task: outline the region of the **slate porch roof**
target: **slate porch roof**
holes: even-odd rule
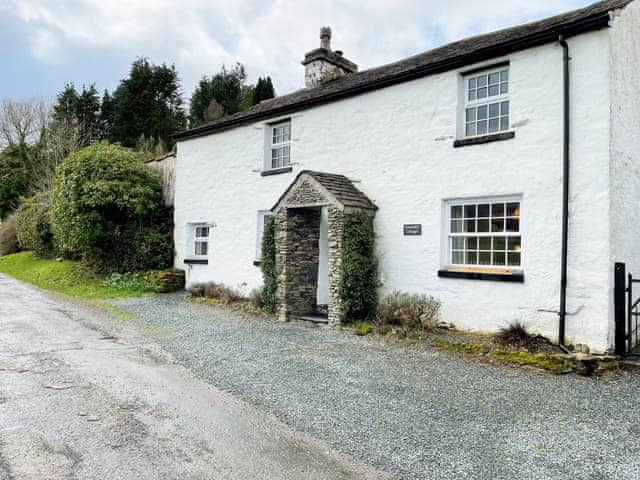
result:
[[[368,210],[377,210],[377,206],[344,175],[302,170],[296,177],[290,185],[280,197],[272,209],[274,212],[302,176],[307,175],[318,182],[324,188],[341,204],[345,207],[358,208]]]
[[[306,88],[287,95],[264,101],[244,111],[205,124],[196,128],[177,134],[176,139],[186,139],[210,134],[262,119],[284,115],[318,105],[339,100],[351,96],[457,68],[535,46],[557,41],[560,34],[567,37],[588,31],[607,27],[609,23],[609,12],[626,6],[634,0],[605,0],[586,7],[542,20],[454,42],[394,63],[346,75],[314,88]]]

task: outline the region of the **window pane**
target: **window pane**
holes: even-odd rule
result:
[[[519,253],[510,253],[512,252],[508,253],[508,265],[511,266],[520,266],[521,262],[521,254]]]
[[[470,123],[466,125],[465,137],[466,136],[475,136],[476,134],[476,124],[474,123]]]
[[[478,217],[485,217],[483,218],[489,217],[490,205],[488,204],[482,204],[478,205]]]
[[[476,221],[474,220],[465,220],[465,232],[470,233],[475,233],[476,231]]]
[[[519,202],[514,202],[516,203],[508,203],[507,206],[507,216],[516,216],[514,217],[520,216],[520,206]]]
[[[204,237],[208,237],[209,233],[209,228],[207,227],[196,227],[195,233],[195,237],[202,238]]]
[[[488,96],[495,96],[499,94],[499,86],[497,85],[493,85],[489,87],[488,92]]]
[[[479,240],[479,250],[487,250],[485,251],[491,250],[492,241],[491,237],[480,237]]]
[[[465,206],[464,207],[464,212],[465,218],[475,218],[476,216],[476,205],[467,205]]]
[[[466,111],[466,122],[472,122],[476,120],[476,108],[468,108]]]
[[[490,118],[499,117],[500,115],[499,111],[500,109],[500,104],[498,103],[494,103],[489,105],[489,116]]]
[[[477,231],[481,233],[488,233],[490,230],[490,226],[488,218],[483,220],[478,220],[478,224]]]
[[[508,250],[517,252],[521,251],[521,237],[510,237],[508,240]]]
[[[467,252],[466,255],[466,264],[471,265],[476,265],[477,263],[478,256],[476,252]]]
[[[455,219],[460,218],[462,218],[463,214],[462,216],[463,211],[462,206],[452,206],[451,209],[451,217]]]
[[[452,253],[452,263],[460,265],[464,264],[464,252],[461,252],[455,251],[453,252]]]
[[[489,252],[480,252],[479,255],[479,264],[482,265],[491,265],[491,253]]]
[[[487,133],[487,121],[481,121],[477,123],[477,134],[479,135],[483,135]]]
[[[492,85],[499,83],[500,79],[499,73],[497,72],[495,73],[491,73],[489,76],[489,84]]]
[[[506,250],[506,237],[493,237],[493,250]]]
[[[517,219],[507,219],[506,224],[506,228],[507,232],[519,232],[519,219],[515,218]]]
[[[470,90],[468,96],[469,101],[472,101],[476,99],[476,90]]]
[[[508,81],[509,77],[509,71],[507,70],[503,70],[505,71],[500,72],[500,78],[502,82],[504,82]]]
[[[475,89],[476,87],[476,80],[475,78],[471,78],[470,80],[469,78],[468,87],[470,89]]]
[[[497,203],[492,205],[492,216],[495,217],[500,217],[504,216],[504,204],[502,203]]]
[[[503,117],[501,117],[501,124],[500,129],[503,130],[508,130],[509,128],[509,117],[507,116]]]
[[[476,237],[468,237],[464,240],[466,240],[466,249],[469,250],[477,250],[478,244],[478,238]]]
[[[489,120],[489,132],[492,133],[497,132],[499,129],[499,123],[500,125],[499,119],[496,118],[494,119]]]
[[[208,247],[208,243],[206,242],[195,242],[195,255],[202,256],[207,255]]]
[[[455,250],[464,250],[464,247],[465,239],[461,237],[454,237],[452,240],[452,249]]]
[[[504,231],[505,223],[504,219],[497,219],[493,218],[491,224],[491,231],[494,232],[502,232]]]
[[[482,87],[477,90],[477,97],[478,99],[482,99],[487,97],[487,89],[486,87]]]
[[[478,120],[483,120],[487,119],[488,107],[485,105],[477,108],[477,116]]]
[[[487,85],[487,77],[486,75],[482,75],[482,76],[477,77],[477,83],[478,87],[483,87]]]
[[[500,86],[500,92],[501,94],[505,94],[508,93],[508,84],[506,83],[502,83]]]
[[[501,107],[500,106],[501,115],[508,115],[509,113],[509,101],[505,101],[500,103]]]
[[[500,266],[505,266],[506,264],[506,254],[503,252],[494,252],[493,255],[493,265]]]
[[[462,220],[452,220],[451,223],[451,233],[462,233],[462,227],[463,225]]]

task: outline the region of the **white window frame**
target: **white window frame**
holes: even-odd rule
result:
[[[509,64],[503,64],[476,71],[463,74],[463,86],[462,90],[463,106],[460,121],[460,130],[462,138],[474,138],[503,133],[511,130],[511,117],[510,84],[511,74]],[[489,95],[490,88],[497,88],[497,94]],[[496,74],[498,78],[498,83],[489,83]],[[486,86],[481,86],[479,81],[486,81]],[[478,98],[484,90],[486,96]],[[498,126],[492,130],[492,125]]]
[[[523,217],[522,198],[521,194],[496,197],[481,197],[445,200],[443,204],[443,265],[445,269],[454,270],[476,270],[523,271],[524,259]],[[475,206],[476,210],[476,216],[467,220],[475,222],[473,228],[467,229],[467,222],[466,207]],[[489,216],[478,216],[478,205],[489,205]],[[462,219],[452,216],[452,207],[462,207],[463,213]],[[494,231],[493,220],[503,220],[504,226],[502,231]],[[507,206],[518,203],[518,214],[508,215]],[[504,216],[494,216],[494,207],[503,204]],[[478,232],[480,221],[484,222],[488,221],[488,232]],[[508,220],[513,226],[517,223],[518,227],[517,231],[507,231]],[[481,264],[481,256],[489,255],[489,263]],[[504,265],[494,255],[504,255]],[[457,227],[462,224],[462,231],[458,233],[459,228],[453,228],[453,220]],[[489,239],[491,245],[479,248]],[[514,261],[519,258],[518,264]],[[504,247],[501,246],[504,239]]]
[[[274,216],[272,212],[268,210],[259,210],[257,216],[258,216],[257,220],[256,243],[256,252],[255,257],[257,261],[261,261],[262,257],[262,240],[265,226],[267,218]]]
[[[211,225],[204,223],[200,223],[196,224],[191,224],[191,244],[190,249],[192,258],[208,258],[210,249]],[[198,244],[206,244],[206,254],[197,254]],[[199,235],[199,229],[204,229],[202,228],[206,229],[206,235]]]
[[[265,170],[277,170],[283,168],[291,167],[291,139],[292,127],[290,118],[267,125],[266,132],[266,143],[267,147],[265,150]],[[282,161],[280,164],[274,165],[274,152],[283,152]],[[282,135],[277,133],[277,130],[286,127],[288,133]]]

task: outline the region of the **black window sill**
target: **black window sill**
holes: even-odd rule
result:
[[[188,259],[184,259],[184,264],[188,264],[207,265],[208,263],[208,259],[202,259],[190,258],[186,258]]]
[[[261,176],[268,176],[282,174],[292,172],[293,168],[290,166],[286,167],[280,168],[275,169],[265,170],[261,172]]]
[[[509,132],[504,132],[482,136],[470,138],[455,140],[453,145],[455,149],[456,148],[474,145],[484,144],[497,141],[502,141],[511,139],[515,137],[515,131],[511,131]]]
[[[253,263],[254,266],[261,266],[262,262],[261,260],[254,260]]]
[[[497,273],[471,272],[446,270],[441,270],[437,273],[439,277],[444,278],[474,280],[489,281],[513,283],[524,283],[524,273],[520,272],[503,274]]]

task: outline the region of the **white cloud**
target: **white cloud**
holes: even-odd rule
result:
[[[4,0],[0,13],[12,16],[24,25],[31,54],[37,61],[49,63],[52,69],[71,61],[74,56],[115,52],[121,57],[149,56],[153,61],[174,63],[181,74],[186,92],[190,91],[202,75],[215,73],[221,65],[239,61],[245,64],[251,81],[260,75],[272,75],[279,93],[286,93],[303,85],[301,61],[305,52],[319,45],[318,32],[321,26],[330,25],[334,32],[333,44],[364,69],[427,50],[440,43],[538,18],[572,8],[587,0],[513,0],[509,1],[433,0],[372,0],[360,2],[345,0],[273,0],[266,2],[258,0],[59,0]],[[122,65],[118,76],[123,76],[128,66]]]

